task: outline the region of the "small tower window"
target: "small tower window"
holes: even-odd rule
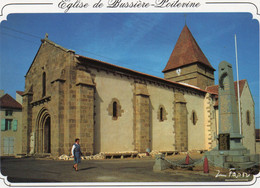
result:
[[[250,113],[249,109],[246,113],[246,121],[247,125],[250,125],[251,121],[250,117]]]
[[[46,96],[46,74],[47,73],[43,72],[42,79],[42,97]]]

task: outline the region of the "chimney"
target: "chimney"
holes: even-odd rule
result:
[[[1,98],[4,94],[4,90],[0,90],[0,96]]]

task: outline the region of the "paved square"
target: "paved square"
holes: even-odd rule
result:
[[[27,158],[18,159],[14,158],[1,158],[1,175],[8,176],[8,182],[214,182],[225,181],[225,178],[217,178],[214,176],[218,173],[213,171],[209,174],[203,174],[203,171],[192,171],[185,169],[176,169],[178,170],[169,169],[159,172],[153,172],[153,166],[155,162],[154,158],[132,159],[118,159],[96,160],[84,160],[80,163],[78,172],[74,171],[73,167],[73,161],[54,160]]]

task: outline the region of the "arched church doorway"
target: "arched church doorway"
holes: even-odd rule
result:
[[[39,112],[37,120],[36,137],[36,153],[51,153],[51,119],[50,114],[49,114],[47,109],[44,108]]]
[[[44,126],[43,131],[44,129],[44,140],[43,138],[44,146],[44,153],[51,153],[51,147],[50,145],[51,141],[50,132],[51,134],[50,129],[51,131],[50,122],[50,117],[47,117],[47,118],[43,126]]]

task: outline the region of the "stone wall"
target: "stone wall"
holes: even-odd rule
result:
[[[186,66],[179,69],[180,70],[178,73],[177,69],[165,73],[164,76],[165,79],[178,82],[182,82],[199,87],[199,88],[204,89],[208,86],[214,85],[214,72],[208,68],[199,64],[193,64]]]
[[[176,73],[178,72],[175,70],[167,72],[164,74],[164,78],[168,80],[179,82],[182,82],[187,83],[193,85],[197,85],[196,74],[197,70],[197,66],[196,64],[192,64],[194,65],[187,66],[180,68],[180,73]]]
[[[256,142],[256,154],[260,154],[260,142]]]
[[[180,152],[181,151],[188,151],[188,113],[186,105],[186,101],[184,97],[184,92],[179,90],[176,90],[174,94],[175,99],[174,102],[174,120],[175,124],[174,128],[175,132],[175,150]]]
[[[52,151],[53,155],[57,156],[64,153],[64,126],[65,122],[64,119],[65,109],[64,105],[65,106],[64,102],[65,92],[64,90],[65,82],[64,80],[58,80],[54,82],[53,81],[52,86],[53,90],[52,101],[53,106],[51,107],[53,110],[51,121],[51,129],[53,132],[54,137],[52,137]]]
[[[134,106],[133,108],[134,100],[134,82],[133,78],[119,74],[113,70],[105,70],[99,69],[89,68],[89,70],[93,76],[95,85],[96,86],[95,93],[95,108],[94,112],[95,116],[95,132],[94,145],[95,153],[104,152],[130,151],[134,151],[135,146],[134,141]],[[117,118],[113,118],[113,102],[117,102],[118,106]]]
[[[187,103],[186,105],[187,109],[187,114],[188,122],[187,120],[188,126],[188,150],[205,150],[205,127],[207,123],[204,119],[204,104],[205,94],[203,93],[192,92],[186,91],[184,96]],[[193,112],[195,113],[195,118],[197,119],[193,124],[193,119],[192,121],[193,116]]]
[[[96,67],[95,62],[80,62],[73,52],[53,44],[45,39],[35,59],[26,76],[26,85],[24,98],[24,118],[23,122],[24,128],[23,132],[24,138],[24,153],[30,152],[30,141],[31,135],[35,135],[35,144],[39,149],[44,144],[44,140],[39,135],[39,123],[45,121],[47,117],[50,117],[51,131],[50,135],[52,155],[70,154],[71,147],[76,137],[80,138],[80,142],[83,154],[93,154],[101,152],[136,151],[141,152],[145,152],[148,148],[152,150],[175,151],[202,150],[206,149],[205,142],[205,128],[210,122],[204,120],[204,101],[205,93],[188,87],[175,85],[161,80],[134,73],[128,73],[105,66]],[[44,71],[46,74],[46,93],[43,97],[43,86],[42,77]],[[160,118],[160,108],[163,108],[163,119]],[[116,113],[114,110],[114,102],[116,105]],[[209,119],[211,119],[212,114],[209,114]],[[211,133],[207,133],[210,138]]]
[[[198,69],[197,67],[198,72],[197,77],[197,86],[201,88],[202,89],[206,89],[207,86],[211,86],[214,85],[214,71],[206,67],[201,65],[202,64],[198,64]]]
[[[243,93],[242,91],[241,98],[241,108],[242,136],[244,136],[244,138],[242,138],[242,142],[244,146],[248,149],[249,149],[251,154],[255,154],[255,120],[254,101],[252,100],[252,96],[248,86],[248,85],[247,81],[244,86]],[[247,122],[247,111],[249,114],[249,122]]]
[[[170,87],[166,85],[148,81],[144,82],[133,77],[120,74],[112,70],[89,68],[89,71],[93,77],[96,86],[95,95],[95,135],[94,137],[95,153],[102,152],[131,151],[135,150],[144,152],[148,147],[152,150],[169,151],[176,151],[176,142],[175,137],[176,133],[180,134],[180,131],[176,131],[175,126],[175,108],[174,87]],[[203,105],[204,95],[192,92],[182,91],[189,104],[189,109],[186,120],[187,126],[191,123],[190,114],[195,110],[197,114],[198,122],[198,126],[190,125],[190,129],[198,133],[204,138],[204,120]],[[181,133],[185,135],[185,142],[186,146],[184,147],[182,142],[184,137],[180,136],[179,144],[182,145],[182,150],[194,149],[203,150],[205,146],[203,140],[197,144],[188,147],[188,127]],[[115,100],[119,105],[120,115],[114,120],[112,116],[112,104]],[[158,118],[158,110],[160,106],[164,106],[165,112],[165,120],[161,122]],[[197,135],[191,135],[189,143],[197,143]],[[183,115],[183,107],[179,111],[179,120],[184,122]],[[183,122],[179,122],[179,127],[183,127]]]
[[[32,98],[32,94],[28,92],[23,97],[23,102],[22,119],[22,153],[26,153],[25,154],[29,153],[30,149],[30,135],[32,131],[32,108],[30,102],[31,104]]]
[[[146,84],[142,84],[136,83],[135,86],[134,107],[134,113],[135,121],[134,125],[135,137],[135,149],[139,152],[144,152],[147,150],[146,149],[150,148],[150,100],[149,95]]]
[[[77,95],[76,116],[76,137],[80,138],[81,145],[83,153],[92,154],[94,153],[94,88],[93,86],[83,85],[78,85]]]
[[[83,70],[78,70],[77,72],[76,103],[76,137],[80,138],[81,145],[83,154],[91,155],[94,154],[94,101],[95,103],[94,94],[95,86],[91,78],[90,74]]]
[[[215,98],[210,95],[212,94],[207,93],[204,100],[204,113],[205,131],[205,148],[206,150],[210,150],[213,149],[214,145],[214,143],[216,135],[216,129],[215,112],[214,105],[215,101],[212,99]]]
[[[151,147],[150,149],[158,151],[175,151],[175,143],[174,120],[174,92],[173,88],[161,85],[152,84],[148,84],[147,88],[149,92],[150,96],[150,106],[151,104],[150,111],[150,132],[152,133],[150,137],[151,143]],[[160,107],[163,107],[164,111],[163,117],[163,121],[160,120]]]
[[[51,132],[48,136],[51,142],[51,153],[55,156],[65,153],[68,154],[74,139],[69,139],[69,129],[73,129],[73,122],[75,122],[75,118],[67,119],[68,117],[66,113],[72,109],[74,109],[73,104],[74,93],[76,92],[68,89],[71,88],[72,80],[74,75],[71,69],[71,64],[73,64],[73,60],[74,52],[65,49],[53,43],[47,39],[44,39],[40,48],[33,62],[26,75],[25,84],[25,90],[23,98],[23,153],[33,153],[37,150],[39,152],[43,152],[43,146],[45,142],[40,132],[45,127],[43,126],[46,116],[50,117],[50,124]],[[35,143],[30,143],[30,140],[34,140]],[[69,106],[67,105],[66,101],[70,102]],[[70,109],[65,112],[64,109]],[[45,73],[45,81],[43,75]],[[44,90],[44,86],[45,84],[45,93]]]

